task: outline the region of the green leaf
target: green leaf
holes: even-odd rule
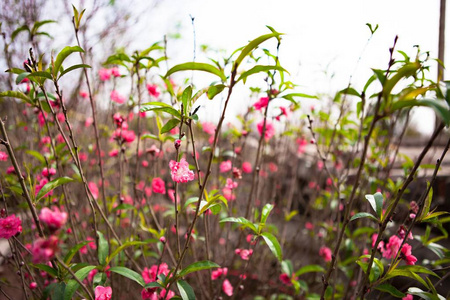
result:
[[[279,38],[278,37],[283,34],[281,34],[277,32],[272,32],[272,33],[264,35],[261,36],[253,40],[242,49],[240,54],[234,63],[232,70],[232,72],[236,72],[238,67],[246,56],[248,55],[262,43],[267,40],[273,37]]]
[[[432,275],[439,278],[439,276],[434,272],[425,267],[418,265],[403,265],[405,266],[400,266],[395,269],[400,270],[406,270],[412,272],[426,274]]]
[[[288,73],[285,69],[279,66],[267,65],[259,65],[255,66],[249,70],[241,74],[241,75],[236,82],[238,82],[241,80],[243,80],[244,84],[245,84],[247,77],[254,74],[261,72],[266,72],[272,70],[277,70],[279,71]]]
[[[136,282],[143,287],[145,286],[145,283],[141,275],[134,271],[125,267],[120,266],[116,266],[109,269],[109,271],[119,274],[132,280]]]
[[[200,261],[192,264],[191,264],[179,272],[178,277],[183,277],[190,273],[202,270],[214,268],[218,268],[221,267],[217,264],[213,262],[209,261]]]
[[[299,276],[306,273],[315,272],[324,272],[325,270],[322,266],[318,265],[308,265],[299,269],[295,274],[297,276]]]
[[[409,294],[413,295],[418,296],[423,299],[428,300],[445,300],[445,298],[443,296],[439,295],[433,295],[432,293],[426,292],[416,287],[410,287],[407,292]]]
[[[282,252],[281,247],[278,241],[275,236],[268,232],[264,232],[260,234],[264,239],[269,248],[275,256],[281,263],[282,260]]]
[[[79,285],[76,280],[72,279],[70,280],[69,280],[66,286],[64,293],[64,300],[71,300],[74,294],[79,287]],[[86,266],[76,272],[75,275],[80,281],[82,281],[86,278],[90,271],[91,271],[97,267],[95,266]]]
[[[178,280],[177,282],[177,286],[180,292],[180,294],[183,300],[194,300],[196,299],[195,294],[192,288],[186,281],[182,280]]]
[[[361,94],[357,92],[354,88],[348,87],[350,88],[346,88],[340,91],[340,93],[350,95],[356,96],[360,98],[361,98]]]
[[[282,272],[288,274],[289,277],[292,277],[293,271],[293,266],[291,261],[289,260],[284,260],[281,262],[281,266]]]
[[[58,78],[60,78],[67,73],[80,68],[90,68],[92,67],[86,64],[76,64],[78,65],[74,65],[68,68],[63,70],[60,74]]]
[[[444,123],[448,126],[450,123],[450,111],[447,104],[443,101],[426,99],[420,100],[406,100],[394,102],[391,107],[391,111],[393,112],[396,110],[408,107],[423,106],[429,107],[433,109],[442,119]]]
[[[47,193],[53,190],[57,187],[63,184],[74,181],[75,180],[69,177],[61,177],[51,181],[44,185],[37,195],[36,197],[36,201],[40,201]]]
[[[183,92],[181,97],[183,106],[184,114],[185,115],[186,115],[188,110],[189,110],[190,101],[192,96],[192,87],[190,84]]]
[[[381,193],[378,192],[373,195],[367,194],[369,195],[365,195],[365,197],[369,202],[379,218],[381,218],[383,202],[383,197]]]
[[[414,75],[419,68],[420,68],[420,64],[417,62],[411,62],[413,63],[408,63],[403,66],[398,70],[397,71],[394,76],[386,81],[383,87],[383,96],[386,98],[390,95],[392,90],[399,81],[403,78],[405,78]]]
[[[0,92],[0,97],[8,97],[15,98],[23,100],[28,103],[31,104],[33,104],[32,100],[26,95],[21,92],[17,91],[6,91],[4,92]]]
[[[152,288],[164,288],[160,283],[155,281],[156,282],[151,282],[145,285],[144,287],[145,289]]]
[[[55,60],[52,71],[54,77],[56,78],[58,73],[59,72],[63,62],[69,55],[75,52],[84,52],[84,51],[81,47],[77,46],[67,46],[60,51]]]
[[[353,217],[349,220],[351,221],[361,218],[369,217],[370,218],[378,222],[378,219],[376,217],[369,213],[363,212],[359,212],[361,213],[358,213],[352,216]]]
[[[109,250],[109,246],[108,242],[105,238],[103,234],[99,231],[97,231],[98,239],[99,237],[98,246],[98,257],[99,263],[103,266],[105,266],[107,255],[108,257]]]
[[[383,292],[386,292],[393,296],[398,298],[402,298],[406,296],[405,294],[401,292],[393,286],[390,284],[382,284],[374,288],[376,289]]]
[[[176,72],[183,71],[191,70],[202,71],[210,73],[215,75],[221,78],[222,81],[226,81],[227,79],[223,72],[214,66],[209,64],[204,63],[192,62],[187,62],[189,63],[185,63],[177,65],[173,67],[168,71],[164,77],[166,77],[166,78]]]
[[[64,282],[58,282],[54,287],[51,292],[51,299],[54,300],[59,300],[63,299],[64,294],[66,286],[66,283]]]
[[[65,264],[69,265],[72,259],[75,255],[81,248],[89,243],[89,241],[85,241],[78,244],[71,248],[67,254],[65,255],[64,260]]]
[[[132,246],[142,245],[146,245],[150,243],[155,243],[158,241],[155,239],[148,239],[144,241],[131,241],[124,243],[113,251],[106,259],[106,265],[108,265],[112,260],[117,255],[126,248]]]
[[[244,227],[248,227],[254,231],[256,233],[258,233],[258,231],[255,225],[248,220],[242,217],[236,218],[232,217],[228,217],[221,220],[220,219],[220,223],[227,222],[238,223],[244,226]]]
[[[114,212],[116,212],[120,210],[131,210],[129,209],[133,210],[137,208],[136,207],[130,204],[126,203],[122,203],[112,209],[111,211]]]
[[[52,78],[50,73],[45,71],[35,71],[37,72],[33,72],[27,75],[29,76],[27,76],[28,78],[32,77],[36,77],[40,78],[49,79],[51,80]]]
[[[168,132],[177,126],[180,122],[180,120],[176,119],[171,119],[161,128],[161,132],[159,133],[163,134]]]
[[[306,94],[302,93],[291,93],[289,94],[288,94],[281,96],[280,97],[285,99],[295,104],[297,104],[297,103],[294,98],[294,97],[307,98],[314,99],[318,99],[318,97],[316,96]]]
[[[259,221],[263,224],[265,224],[268,217],[274,206],[273,205],[268,203],[263,208],[261,214],[261,221]]]
[[[32,150],[27,150],[26,153],[33,156],[34,157],[38,160],[39,160],[40,163],[45,164],[46,162],[45,158],[40,152]]]
[[[31,266],[43,271],[44,271],[50,275],[52,275],[54,277],[58,277],[58,270],[51,267],[45,264],[35,264]]]
[[[222,84],[217,84],[219,85],[214,85],[209,87],[207,93],[207,95],[208,99],[212,100],[215,96],[222,92],[226,86]]]
[[[157,112],[162,111],[170,114],[175,117],[179,119],[181,119],[181,115],[179,111],[175,109],[170,105],[165,103],[159,102],[148,102],[141,105],[146,105],[140,109],[141,112],[151,111],[155,111]],[[157,107],[152,107],[152,106],[156,106]]]

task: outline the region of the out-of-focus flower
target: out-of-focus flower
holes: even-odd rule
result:
[[[407,265],[413,265],[417,262],[417,258],[416,257],[412,255],[412,247],[408,244],[405,243],[402,248],[401,251],[401,258],[404,259]]]
[[[46,207],[42,208],[41,213],[40,211],[39,219],[48,226],[50,230],[55,231],[59,229],[66,223],[67,219],[68,216],[66,212],[61,212],[58,207],[54,206],[52,210]]]
[[[105,287],[98,285],[95,289],[95,300],[110,300],[112,296],[112,288],[110,287]]]
[[[101,69],[100,69],[98,73],[99,75],[99,77],[101,81],[106,81],[110,79],[111,75],[111,70],[109,69],[103,68]]]
[[[166,194],[165,184],[163,180],[161,178],[157,177],[152,179],[152,189],[154,193]]]
[[[0,161],[7,161],[8,157],[8,154],[5,152],[0,151]]]
[[[230,171],[232,168],[232,162],[229,160],[221,162],[220,166],[219,167],[221,173],[224,173]]]
[[[275,129],[273,125],[270,121],[266,120],[265,130],[264,135],[265,140],[268,141],[275,133]],[[263,120],[257,124],[257,129],[260,135],[262,135],[264,124],[264,120]]]
[[[262,97],[253,105],[256,110],[260,110],[268,105],[269,99],[268,97]]]
[[[0,218],[0,238],[3,238],[8,239],[17,234],[22,232],[22,228],[21,219],[13,214],[11,215],[10,215],[5,218]]]
[[[322,246],[319,251],[319,255],[323,258],[325,262],[328,262],[332,260],[332,253],[331,249],[325,246]]]
[[[214,135],[215,133],[216,128],[215,124],[214,124],[210,122],[203,122],[202,125],[203,131],[208,134],[210,135]]]
[[[233,288],[231,284],[228,279],[225,279],[222,285],[222,289],[223,291],[226,295],[231,297],[233,294]]]
[[[156,98],[158,98],[160,94],[160,92],[159,87],[155,84],[148,84],[146,85],[149,95],[150,95]]]
[[[241,257],[241,259],[245,260],[249,260],[250,256],[253,254],[253,250],[251,249],[241,249],[237,248],[239,249],[235,249],[235,253]]]
[[[39,238],[34,241],[31,251],[33,256],[33,263],[45,263],[49,261],[53,258],[55,254],[58,250],[58,247],[59,241],[57,237],[52,235],[46,239],[42,238]]]
[[[125,96],[121,95],[120,93],[115,90],[112,90],[110,95],[110,99],[114,102],[118,103],[119,104],[123,104],[126,100]]]
[[[120,71],[118,67],[114,67],[110,69],[111,76],[112,74],[115,77],[119,77],[121,76]]]
[[[218,269],[211,272],[211,278],[212,280],[216,280],[222,277],[223,276],[225,277],[227,275],[228,269],[226,268],[218,268]]]

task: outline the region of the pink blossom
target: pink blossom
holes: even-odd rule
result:
[[[95,289],[95,300],[110,300],[112,296],[112,288],[110,287],[97,286]]]
[[[404,300],[413,300],[414,299],[412,295],[411,294],[407,294],[406,296],[401,299]]]
[[[247,162],[243,162],[242,167],[242,171],[245,173],[251,173],[252,171],[252,167],[251,163]]]
[[[8,239],[16,235],[17,234],[22,232],[22,228],[21,219],[13,214],[11,215],[10,215],[5,218],[0,218],[0,238],[3,238]]]
[[[319,255],[323,258],[325,262],[328,262],[332,260],[332,253],[331,249],[325,246],[322,246],[319,251]]]
[[[123,95],[119,94],[116,90],[112,90],[110,95],[110,99],[114,102],[118,103],[119,104],[123,104],[126,100],[126,99]]]
[[[270,172],[274,173],[278,171],[278,167],[275,163],[271,162],[270,164],[269,162],[269,168]]]
[[[100,69],[98,73],[101,81],[106,81],[110,79],[111,75],[111,70],[105,68],[101,68],[103,69]]]
[[[296,139],[298,140],[296,141],[298,145],[297,153],[300,154],[301,154],[305,153],[306,149],[306,145],[308,144],[305,138],[301,137],[303,138]]]
[[[52,235],[46,239],[42,238],[38,238],[38,239],[34,241],[31,251],[33,256],[33,263],[44,263],[50,261],[58,250],[58,247],[59,241],[57,237]]]
[[[114,131],[113,138],[119,141],[120,143],[125,142],[130,143],[134,141],[136,137],[136,136],[133,130],[127,130],[123,128],[118,128]]]
[[[111,157],[116,157],[118,155],[119,151],[118,149],[114,149],[110,151],[108,155]]]
[[[161,178],[157,177],[152,179],[152,189],[154,193],[166,194],[165,184],[163,180]]]
[[[111,76],[112,74],[115,77],[120,77],[121,75],[118,67],[114,67],[110,69]]]
[[[232,168],[232,162],[229,160],[221,162],[220,166],[219,167],[221,173],[224,173],[230,171]]]
[[[80,97],[82,97],[84,99],[88,99],[89,97],[89,93],[86,91],[80,91],[79,93]]]
[[[38,286],[37,283],[33,281],[33,283],[32,281],[29,285],[29,287],[31,290],[35,290]]]
[[[264,137],[267,142],[275,133],[275,129],[273,125],[270,121],[266,120],[265,130]],[[257,124],[257,129],[260,135],[262,135],[264,123],[264,120],[263,120]]]
[[[172,160],[169,162],[169,166],[171,171],[171,176],[173,181],[179,183],[186,183],[186,182],[194,180],[194,172],[190,170],[189,169],[189,163],[183,158],[181,158],[180,162],[175,162],[177,161]]]
[[[98,199],[99,194],[99,190],[96,183],[91,181],[91,182],[88,183],[88,186],[92,194],[94,199]]]
[[[231,297],[233,294],[233,288],[231,284],[228,279],[225,279],[222,285],[222,289],[225,294]]]
[[[225,277],[227,275],[228,269],[226,268],[218,268],[218,269],[211,272],[211,278],[212,280],[216,280],[223,276]]]
[[[39,217],[40,220],[48,226],[50,230],[54,231],[59,229],[66,223],[67,219],[68,216],[66,212],[61,212],[58,207],[53,207],[53,210],[50,209],[46,207],[44,207],[41,211]]]
[[[169,269],[167,264],[165,263],[161,263],[158,269],[158,265],[152,265],[149,270],[146,266],[142,272],[142,276],[146,284],[157,280],[157,275],[163,274],[166,275],[169,273]]]
[[[236,188],[238,187],[238,183],[234,181],[230,178],[227,178],[226,183],[225,189],[226,188],[227,188],[231,190]]]
[[[148,84],[146,85],[149,95],[150,95],[156,98],[158,98],[160,94],[160,92],[159,87],[155,84]]]
[[[253,105],[256,110],[260,110],[268,105],[269,99],[268,97],[261,97],[258,102],[257,102]]]
[[[0,151],[0,161],[7,161],[8,157],[8,154],[5,152]]]
[[[308,230],[313,230],[314,228],[314,224],[310,222],[306,222],[305,224],[305,228]]]
[[[241,259],[245,260],[249,260],[250,256],[253,254],[253,250],[251,249],[241,249],[237,248],[239,249],[235,249],[235,254],[240,255]]]
[[[386,244],[386,248],[384,252],[383,253],[383,257],[389,259],[396,255],[399,250],[402,241],[398,236],[394,235],[390,237],[388,244]]]
[[[227,199],[228,201],[232,201],[236,199],[236,197],[233,192],[233,190],[225,187],[225,188],[222,189],[222,193],[226,200]]]
[[[208,134],[213,135],[215,134],[216,127],[215,124],[214,124],[210,122],[203,122],[202,125],[203,131]]]
[[[87,117],[89,118],[86,118],[84,126],[87,127],[89,127],[93,124],[94,120],[92,117]]]
[[[279,277],[280,281],[286,285],[292,285],[291,279],[288,274],[284,273],[282,273]]]
[[[403,258],[406,262],[407,265],[413,265],[417,262],[417,258],[416,257],[412,255],[412,247],[408,244],[405,243],[402,248],[401,251],[401,258]]]
[[[172,202],[174,203],[175,201],[175,190],[171,189],[168,190],[168,195]],[[177,203],[179,203],[180,199],[178,194],[177,197]]]
[[[46,166],[41,173],[43,177],[49,177],[56,174],[56,170],[53,168],[48,169]]]

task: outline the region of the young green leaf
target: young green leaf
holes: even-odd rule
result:
[[[210,73],[215,75],[221,78],[221,80],[225,82],[227,79],[224,73],[220,70],[214,66],[209,64],[204,63],[192,62],[187,62],[189,63],[185,63],[177,65],[173,67],[168,71],[164,77],[166,78],[176,72],[183,71],[191,70],[202,71]]]
[[[378,286],[377,286],[374,288],[380,291],[385,292],[386,292],[393,296],[398,298],[402,298],[406,296],[405,294],[401,292],[393,286],[390,284],[385,283],[387,284],[382,284]]]
[[[69,55],[75,52],[84,52],[84,51],[81,47],[77,46],[66,46],[66,47],[62,49],[55,59],[52,71],[54,78],[57,78],[58,72],[59,72],[63,62]]]
[[[108,257],[109,249],[109,244],[107,240],[105,238],[103,234],[99,231],[97,231],[98,239],[99,239],[98,244],[98,257],[99,263],[103,266],[105,266],[107,255]]]
[[[267,40],[273,37],[279,38],[279,36],[283,34],[276,32],[271,32],[273,33],[263,35],[253,40],[242,49],[240,54],[234,63],[232,70],[232,72],[236,72],[238,67],[246,56],[248,55],[262,43]]]
[[[125,249],[125,248],[133,246],[142,245],[146,245],[151,243],[155,243],[158,241],[155,239],[148,239],[144,241],[131,241],[124,243],[113,251],[106,259],[106,264],[104,265],[108,265],[112,260],[112,259]]]
[[[68,68],[63,70],[60,74],[58,78],[60,78],[64,75],[67,74],[67,73],[80,68],[90,68],[92,67],[86,64],[76,64],[78,65],[74,65]]]
[[[361,212],[356,214],[351,217],[350,221],[356,220],[356,219],[368,217],[378,222],[378,219],[376,217],[369,213],[363,212]]]
[[[220,223],[227,222],[231,222],[240,224],[244,226],[244,227],[248,227],[254,231],[256,233],[258,233],[256,226],[248,220],[242,217],[236,218],[232,217],[228,217],[221,220],[220,219]]]
[[[282,252],[281,247],[278,241],[275,236],[268,232],[264,232],[260,234],[264,239],[269,248],[275,256],[281,263],[282,260]]]
[[[410,287],[407,292],[408,294],[418,296],[423,299],[428,300],[444,300],[446,299],[442,296],[438,294],[439,295],[433,295],[432,293],[426,292],[416,287]]]
[[[192,95],[192,87],[190,84],[183,92],[181,97],[183,105],[183,110],[184,110],[183,114],[186,115],[189,110],[190,102]]]
[[[109,269],[109,271],[113,272],[128,278],[136,282],[143,287],[145,286],[145,283],[141,275],[134,271],[128,268],[120,266],[116,266]]]
[[[79,287],[79,285],[77,281],[73,279],[72,279],[68,281],[68,282],[64,292],[64,300],[71,300],[74,294]],[[86,278],[90,271],[91,271],[97,267],[95,266],[86,266],[76,272],[75,275],[80,281],[82,281]]]
[[[63,184],[74,181],[75,180],[69,177],[61,177],[51,181],[44,185],[37,195],[36,197],[36,201],[40,201],[46,194],[53,190],[57,187],[62,185]]]
[[[308,265],[299,269],[295,274],[297,276],[299,276],[306,273],[315,272],[324,272],[325,270],[322,266],[318,265]]]
[[[168,132],[177,126],[180,122],[180,120],[176,119],[171,119],[162,127],[160,133],[163,134]]]
[[[67,254],[65,255],[64,260],[65,264],[69,265],[72,259],[75,255],[81,248],[89,243],[89,241],[85,241],[78,244],[71,248]]]
[[[274,207],[273,205],[268,203],[263,208],[261,213],[261,217],[260,222],[263,224],[265,224],[268,217],[270,213]]]
[[[277,70],[279,71],[288,73],[285,69],[279,66],[263,65],[258,65],[256,66],[255,66],[249,70],[241,74],[241,75],[236,82],[238,82],[241,80],[243,80],[244,85],[248,76],[261,72],[267,72],[273,70]]]
[[[0,92],[0,97],[8,97],[15,98],[23,100],[28,103],[31,104],[33,104],[32,100],[26,95],[21,92],[17,91],[6,91],[4,92]]]
[[[381,218],[383,202],[383,197],[381,193],[378,192],[373,195],[367,194],[369,195],[365,195],[365,197],[369,202],[379,218]]]
[[[207,96],[209,100],[211,100],[217,95],[223,91],[226,86],[222,84],[217,84],[219,85],[213,85],[208,88],[207,92]]]
[[[182,280],[178,280],[177,282],[177,286],[180,292],[180,294],[183,300],[194,300],[196,299],[195,294],[192,288],[187,282]]]
[[[190,273],[202,270],[214,268],[218,268],[221,267],[217,264],[213,262],[209,261],[200,261],[192,264],[191,264],[179,272],[178,277],[183,277]]]

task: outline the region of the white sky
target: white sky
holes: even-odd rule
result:
[[[181,26],[182,40],[169,45],[169,57],[172,50],[177,52],[171,64],[191,61],[193,54],[193,38],[191,22],[189,15],[195,16],[196,45],[206,44],[214,48],[222,48],[227,50],[227,54],[244,45],[251,39],[269,32],[265,25],[270,25],[280,32],[285,33],[280,50],[280,62],[293,76],[293,81],[301,86],[302,92],[317,93],[332,93],[347,86],[351,73],[353,86],[360,89],[372,73],[371,68],[386,68],[388,60],[388,50],[392,45],[395,35],[399,36],[396,50],[402,50],[414,57],[416,51],[413,45],[420,45],[422,51],[430,51],[431,58],[437,57],[439,14],[439,0],[380,0],[376,1],[350,0],[337,1],[333,0],[299,1],[289,0],[246,0],[208,1],[192,0],[188,1],[170,0],[161,2],[151,14],[147,24],[149,30],[146,34],[158,41],[164,33],[175,32],[175,24],[179,22]],[[421,110],[421,121],[418,128],[425,133],[433,129],[433,113],[427,110]],[[363,52],[370,33],[366,23],[379,24],[379,29]],[[436,78],[436,69],[433,65],[430,76]],[[197,49],[198,61],[202,59]],[[450,57],[450,53],[446,50],[446,57]],[[357,66],[358,59],[362,53],[361,60]]]

